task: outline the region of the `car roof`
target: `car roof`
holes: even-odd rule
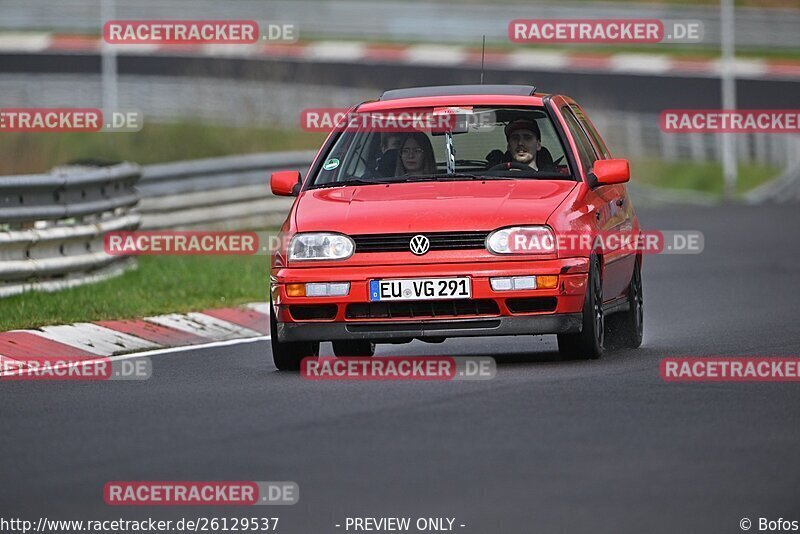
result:
[[[452,85],[446,86],[419,87],[385,91],[378,100],[364,102],[357,107],[358,112],[365,112],[405,108],[447,106],[501,105],[506,106],[542,106],[544,97],[549,95],[536,93],[536,88],[532,85]]]
[[[529,85],[450,85],[446,86],[439,86],[417,87],[389,90],[384,92],[378,99],[382,101],[401,99],[408,98],[442,96],[465,95],[499,95],[522,96],[529,96],[534,94],[536,90],[535,86]]]

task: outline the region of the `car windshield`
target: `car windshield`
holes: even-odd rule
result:
[[[544,108],[461,107],[401,109],[367,115],[354,115],[340,123],[338,136],[322,159],[308,187],[312,188],[422,181],[538,179],[575,180],[562,141]]]

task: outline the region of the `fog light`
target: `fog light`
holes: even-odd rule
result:
[[[533,275],[528,277],[514,277],[513,280],[514,289],[518,290],[537,289],[537,279]]]
[[[523,290],[536,289],[537,287],[537,281],[535,276],[520,276],[522,277],[502,278],[491,278],[490,281],[491,286],[494,291]]]
[[[305,285],[305,295],[311,297],[336,296],[344,296],[349,293],[350,283],[346,282],[342,283],[309,283]]]
[[[312,297],[327,296],[327,284],[323,283],[307,283],[305,291],[307,296]]]
[[[491,278],[490,280],[491,286],[494,291],[502,291],[511,290],[513,286],[511,278]]]
[[[350,285],[349,281],[344,283],[329,283],[329,296],[344,296],[349,293]]]
[[[541,289],[553,289],[557,288],[558,284],[558,275],[540,275],[536,277],[537,283],[537,287]]]
[[[301,297],[306,295],[306,289],[305,284],[286,284],[286,290],[288,297]]]

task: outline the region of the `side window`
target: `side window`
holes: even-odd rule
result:
[[[575,117],[567,106],[561,108],[564,119],[577,146],[582,165],[587,173],[592,168],[593,164],[598,158],[591,143]]]
[[[584,130],[589,136],[594,143],[594,145],[600,152],[603,159],[609,159],[611,156],[607,146],[600,135],[578,105],[572,104],[571,108]]]

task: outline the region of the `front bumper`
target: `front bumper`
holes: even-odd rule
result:
[[[582,328],[582,313],[509,317],[501,317],[469,319],[456,319],[412,322],[400,321],[297,322],[277,324],[278,339],[283,342],[293,341],[374,340],[402,340],[459,337],[554,334],[580,332]]]
[[[579,332],[587,278],[588,260],[580,258],[529,261],[509,260],[421,264],[325,267],[306,266],[273,268],[271,272],[271,298],[274,306],[279,340],[284,341],[357,339],[396,340],[476,336],[528,335]],[[449,317],[416,315],[408,316],[366,316],[353,313],[352,305],[369,304],[369,280],[377,279],[429,278],[467,276],[471,279],[472,295],[470,301],[491,302],[490,311],[483,308],[473,314],[460,312]],[[489,278],[527,275],[558,275],[557,288],[504,291],[493,291]],[[287,295],[286,285],[311,282],[350,282],[349,295],[338,297],[301,297]],[[513,305],[521,299],[545,300],[550,303],[545,311],[523,311]],[[302,317],[294,311],[314,306],[326,306],[330,313],[323,318]]]

